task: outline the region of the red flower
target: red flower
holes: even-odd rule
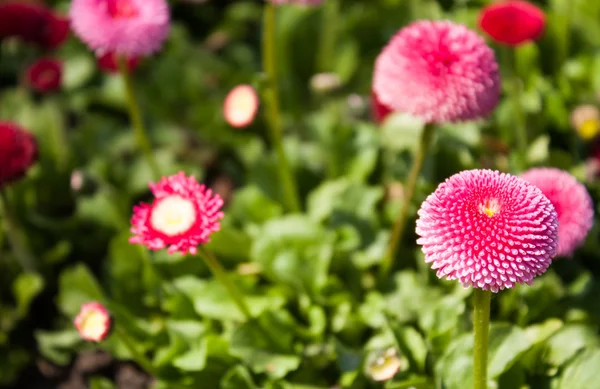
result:
[[[372,116],[376,123],[381,123],[389,114],[393,112],[393,110],[379,101],[376,94],[372,92],[371,97],[371,102]]]
[[[74,325],[82,338],[87,341],[92,342],[99,342],[105,339],[110,332],[112,326],[112,322],[110,314],[104,306],[98,302],[90,302],[82,305],[78,314],[74,320]]]
[[[97,63],[100,69],[106,72],[112,73],[119,72],[119,68],[116,54],[113,52],[109,52],[97,57]],[[129,71],[133,71],[139,63],[139,57],[134,57],[132,58],[127,58],[127,67]]]
[[[131,222],[132,226],[131,231],[134,235],[129,241],[135,244],[142,244],[153,250],[159,250],[168,247],[168,253],[178,252],[196,254],[197,246],[209,242],[211,234],[220,229],[219,220],[224,216],[220,210],[224,201],[217,195],[213,195],[211,190],[200,184],[192,177],[188,177],[181,171],[179,174],[162,178],[157,184],[150,184],[150,188],[155,198],[152,204],[143,203],[135,207]]]
[[[22,177],[28,169],[37,159],[37,145],[34,136],[30,134],[15,124],[10,122],[0,122],[0,189],[6,184]]]
[[[58,60],[49,58],[41,58],[31,65],[26,71],[25,75],[26,83],[35,90],[43,93],[53,91],[60,87],[62,79],[62,62]]]
[[[9,2],[0,5],[0,40],[7,37],[19,37],[29,43],[36,44],[47,49],[54,49],[61,45],[68,38],[69,29],[68,20],[54,13],[43,5],[31,4],[25,4],[18,2]]]
[[[479,26],[484,31],[493,39],[499,43],[511,46],[516,46],[528,41],[536,40],[542,35],[545,25],[545,15],[543,11],[534,5],[525,1],[515,0],[509,0],[490,4],[482,9],[479,18]]]

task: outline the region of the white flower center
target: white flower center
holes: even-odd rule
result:
[[[176,195],[173,195],[161,200],[153,207],[150,219],[151,226],[156,230],[168,236],[173,236],[181,234],[189,230],[196,221],[196,211],[193,202],[189,200]]]
[[[80,327],[80,331],[83,337],[91,340],[98,341],[102,340],[102,338],[108,330],[107,326],[108,324],[108,319],[106,315],[102,312],[96,310],[92,310],[84,313],[81,321]]]

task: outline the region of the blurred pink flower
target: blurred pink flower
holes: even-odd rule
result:
[[[74,320],[74,325],[82,338],[87,341],[92,342],[99,342],[105,339],[111,331],[112,321],[110,314],[104,306],[98,302],[89,302],[82,305],[79,312]]]
[[[209,242],[211,234],[220,229],[219,220],[224,216],[220,210],[224,201],[217,195],[213,195],[211,190],[200,184],[192,177],[187,177],[182,171],[179,174],[162,178],[157,184],[150,184],[150,188],[155,198],[152,204],[143,203],[135,207],[131,221],[132,225],[131,232],[135,235],[128,241],[135,244],[142,244],[153,250],[159,250],[167,247],[170,254],[180,250],[184,255],[188,252],[194,255],[197,251],[197,246]]]
[[[40,58],[27,68],[25,75],[25,83],[38,92],[45,93],[59,89],[61,85],[63,64],[60,60],[49,58]]]
[[[168,5],[165,0],[73,0],[70,11],[72,30],[92,49],[101,55],[107,52],[112,52],[129,57],[147,56],[159,50],[168,35],[170,18]]]
[[[521,178],[538,187],[554,206],[558,215],[558,256],[569,256],[573,254],[576,248],[583,244],[587,235],[593,224],[594,218],[594,204],[584,185],[580,183],[570,173],[554,168],[534,168],[522,173]]]
[[[531,283],[534,277],[543,274],[552,262],[552,257],[556,254],[558,242],[558,225],[557,214],[552,204],[537,187],[515,176],[490,170],[469,170],[453,175],[440,185],[424,202],[419,210],[416,231],[420,237],[416,242],[422,246],[426,263],[431,263],[432,269],[437,269],[437,276],[459,281],[465,288],[470,286],[496,292],[505,288],[511,288],[517,283]]]
[[[540,8],[526,1],[514,0],[508,0],[490,4],[482,9],[479,16],[479,26],[484,31],[494,40],[499,43],[511,46],[516,46],[529,41],[536,40],[542,35],[545,25],[545,14]]]
[[[387,107],[391,110],[409,113],[429,123],[453,122],[474,119],[487,115],[496,107],[500,93],[500,78],[498,65],[493,52],[479,36],[465,26],[448,21],[418,21],[402,29],[394,36],[376,59],[374,71],[372,90],[380,104]]]
[[[113,52],[108,52],[110,53],[105,53],[97,57],[97,63],[100,69],[106,72],[111,73],[119,72],[119,69],[117,61],[117,55]],[[132,58],[127,58],[127,67],[130,72],[136,68],[140,61],[139,57],[134,57]]]
[[[21,2],[14,1],[10,1],[5,3],[0,4],[0,42],[3,38],[12,37],[18,37],[29,43],[35,44],[47,49],[55,49],[61,45],[66,39],[69,33],[69,24],[67,19],[55,13],[44,5],[32,4],[25,4]]]
[[[0,121],[0,189],[5,185],[22,177],[37,159],[37,143],[35,137],[17,125],[11,122],[4,122]]]
[[[258,111],[260,101],[256,92],[252,86],[248,85],[238,85],[231,90],[227,95],[224,101],[223,108],[223,115],[228,124],[234,127],[239,128],[247,126],[252,123]]]

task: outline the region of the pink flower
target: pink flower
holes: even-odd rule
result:
[[[97,59],[97,63],[100,69],[106,72],[111,73],[119,72],[119,69],[117,59],[117,55],[112,52],[108,53],[101,54]],[[140,59],[136,57],[131,58],[127,58],[127,67],[130,72],[136,68],[140,61]]]
[[[238,85],[229,92],[224,100],[223,109],[223,114],[227,123],[233,127],[239,128],[247,126],[252,123],[258,111],[259,103],[259,98],[253,87],[249,85]]]
[[[217,195],[212,196],[212,191],[199,184],[194,177],[187,177],[182,171],[179,174],[162,178],[157,184],[150,184],[150,188],[155,198],[152,204],[144,204],[134,207],[134,213],[131,220],[132,225],[131,232],[135,235],[128,241],[135,244],[142,244],[153,250],[159,250],[168,247],[168,253],[179,251],[184,254],[188,252],[194,255],[197,251],[197,246],[209,242],[211,234],[220,229],[219,220],[224,216],[220,210],[224,201]]]
[[[424,202],[419,210],[416,231],[420,237],[416,242],[422,246],[426,262],[431,264],[432,269],[437,269],[437,276],[458,281],[466,287],[471,286],[495,292],[512,287],[517,283],[531,283],[534,277],[543,274],[552,262],[552,257],[556,254],[558,242],[558,225],[557,214],[552,204],[537,187],[515,176],[490,170],[470,170],[453,175],[440,185]]]
[[[98,302],[89,302],[82,305],[79,312],[74,320],[74,325],[82,338],[87,341],[92,342],[99,342],[105,339],[111,331],[112,323],[110,314],[104,306]]]
[[[508,0],[490,4],[482,9],[479,16],[479,26],[484,31],[493,39],[499,43],[511,46],[517,46],[528,41],[536,40],[542,35],[545,25],[545,15],[542,10],[529,2],[516,0]]]
[[[37,159],[37,144],[34,136],[12,122],[0,122],[0,189],[6,184],[22,177]]]
[[[73,0],[70,11],[71,25],[75,33],[93,50],[99,53],[112,52],[130,57],[147,56],[159,50],[168,34],[170,17],[167,2],[163,0]]]
[[[68,20],[54,13],[49,9],[43,5],[31,4],[25,4],[14,1],[0,4],[0,40],[7,37],[18,37],[27,42],[35,44],[47,49],[54,49],[61,45],[66,39],[69,33]]]
[[[556,210],[558,217],[558,256],[569,256],[573,254],[576,248],[583,244],[588,233],[593,225],[594,215],[594,204],[584,185],[580,183],[569,173],[555,168],[534,168],[522,173],[521,178],[538,187],[541,191],[550,201]]]
[[[477,34],[464,26],[448,21],[418,21],[400,30],[391,40],[376,59],[372,87],[373,92],[380,103],[394,111],[399,111],[411,114],[429,123],[453,122],[474,119],[487,115],[496,107],[500,93],[500,79],[498,66],[493,52]]]
[[[62,62],[58,60],[50,58],[41,58],[35,62],[26,70],[25,77],[26,84],[36,91],[43,93],[54,91],[61,86],[62,76]]]

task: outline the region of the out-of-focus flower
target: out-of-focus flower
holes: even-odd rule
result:
[[[89,302],[82,305],[79,312],[74,320],[74,325],[82,338],[87,341],[92,342],[99,342],[104,340],[110,332],[112,327],[112,320],[109,312],[103,305],[98,302]]]
[[[376,94],[372,92],[371,97],[371,102],[372,116],[376,123],[381,123],[389,114],[393,112],[393,110],[379,101]]]
[[[12,122],[4,122],[0,121],[0,189],[5,185],[22,177],[33,163],[37,160],[37,144],[34,136]]]
[[[233,127],[240,128],[247,126],[252,123],[258,111],[260,101],[256,92],[252,86],[248,85],[238,85],[229,92],[224,100],[223,109],[223,115],[228,124]]]
[[[585,104],[577,107],[573,110],[570,117],[572,126],[576,130],[580,137],[586,140],[590,140],[596,137],[600,130],[600,112],[595,105]]]
[[[324,0],[266,0],[266,1],[276,5],[289,4],[294,4],[306,6],[314,6],[322,4]]]
[[[424,202],[419,210],[416,231],[420,237],[416,243],[422,245],[426,263],[431,263],[432,269],[437,269],[437,277],[458,280],[465,288],[470,286],[494,292],[512,287],[517,283],[531,283],[534,277],[543,274],[550,265],[558,247],[558,219],[556,210],[548,198],[535,186],[515,176],[490,170],[469,170],[453,175],[440,185]]]
[[[403,366],[404,365],[403,361],[398,354],[396,349],[392,347],[383,351],[376,351],[369,354],[366,363],[366,374],[376,381],[386,381],[394,377]]]
[[[70,11],[72,30],[92,49],[101,55],[107,52],[111,52],[131,58],[150,55],[155,52],[159,51],[168,35],[170,19],[168,5],[165,0],[73,0]]]
[[[45,6],[36,4],[30,4],[14,1],[10,1],[5,3],[0,4],[0,40],[9,37],[18,37],[29,43],[35,44],[47,49],[54,49],[61,45],[66,39],[69,33],[69,24],[67,19],[53,12]]]
[[[105,53],[97,57],[97,63],[100,69],[106,72],[110,73],[114,73],[119,72],[119,68],[117,60],[117,54],[110,52],[112,53]],[[140,60],[137,56],[132,58],[127,58],[126,63],[127,63],[127,67],[130,72],[134,70],[139,65]]]
[[[53,58],[40,58],[27,68],[25,75],[25,81],[28,86],[37,91],[43,93],[51,92],[60,88],[62,80],[62,70],[63,66],[61,61]]]
[[[400,30],[390,41],[376,59],[373,80],[372,90],[379,104],[395,112],[409,113],[428,123],[439,123],[463,121],[482,117],[490,113],[497,105],[500,93],[500,78],[498,66],[494,53],[478,35],[464,26],[448,21],[418,21]]]
[[[542,10],[529,2],[517,0],[508,0],[490,4],[482,9],[479,16],[479,26],[484,31],[493,39],[499,43],[511,46],[516,46],[526,42],[536,40],[542,35],[545,25],[545,15]]]
[[[580,183],[569,172],[554,168],[534,168],[522,173],[521,178],[538,187],[554,206],[558,216],[558,256],[569,256],[573,254],[576,248],[583,244],[587,235],[593,224],[594,216],[594,207],[593,202],[584,185]]]
[[[143,244],[153,251],[167,248],[170,254],[176,252],[196,254],[198,246],[209,242],[211,234],[220,229],[219,220],[224,216],[220,210],[224,201],[217,195],[213,195],[211,190],[200,184],[192,176],[188,177],[182,172],[175,175],[162,178],[157,184],[150,184],[150,188],[155,198],[152,204],[143,203],[135,207],[131,222],[132,226],[131,231],[134,235],[129,241],[135,244]]]
[[[337,89],[342,85],[341,80],[339,76],[335,73],[319,73],[312,76],[310,81],[310,85],[312,90],[318,93],[328,93],[333,91]]]

